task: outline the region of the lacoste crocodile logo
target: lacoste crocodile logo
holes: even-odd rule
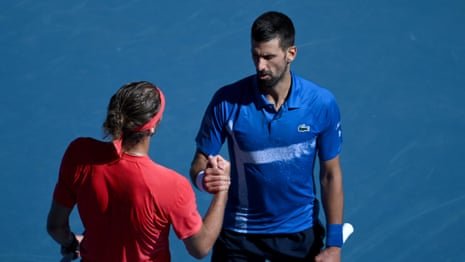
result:
[[[310,126],[305,124],[300,124],[298,127],[298,132],[310,132]]]

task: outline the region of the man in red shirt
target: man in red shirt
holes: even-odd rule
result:
[[[150,141],[162,116],[165,103],[164,96],[160,89],[148,82],[137,82],[124,85],[111,98],[104,127],[105,133],[114,139],[111,143],[88,138],[78,138],[71,143],[63,156],[58,180],[53,196],[53,202],[48,216],[47,229],[52,238],[60,244],[62,254],[70,258],[81,257],[83,261],[170,261],[169,243],[168,239],[170,226],[172,226],[178,238],[183,240],[188,251],[193,257],[200,258],[206,256],[217,238],[221,227],[230,181],[229,174],[230,164],[220,156],[213,156],[208,159],[208,167],[214,175],[206,184],[215,194],[203,222],[198,212],[194,193],[187,179],[174,171],[154,162],[148,155]],[[84,236],[73,234],[69,227],[69,216],[76,204],[85,229]]]

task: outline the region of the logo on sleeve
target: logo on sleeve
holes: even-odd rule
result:
[[[297,129],[298,129],[298,132],[310,132],[310,126],[305,124],[300,124]]]

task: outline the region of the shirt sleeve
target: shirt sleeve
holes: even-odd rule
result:
[[[178,238],[182,240],[192,236],[199,232],[203,223],[200,215],[197,209],[196,200],[194,192],[187,179],[181,177],[176,184],[175,200],[174,204],[170,210],[170,218],[174,231]]]
[[[65,207],[72,208],[76,202],[76,192],[72,187],[75,176],[77,173],[79,168],[75,159],[74,149],[77,141],[73,141],[68,147],[62,159],[59,171],[59,175],[58,180],[55,187],[53,197],[54,201],[65,206]]]
[[[335,99],[332,96],[329,101],[328,106],[326,112],[324,116],[325,122],[327,123],[326,127],[322,132],[319,137],[319,147],[318,152],[320,160],[324,161],[329,160],[337,156],[341,152],[342,144],[342,133],[340,111]]]
[[[228,109],[228,105],[223,98],[224,95],[221,88],[213,97],[204,114],[199,131],[198,132],[196,138],[197,149],[205,154],[210,155],[215,155],[220,151],[223,144],[226,138],[226,128],[225,130]]]

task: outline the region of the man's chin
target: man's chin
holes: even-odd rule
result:
[[[273,80],[275,79],[261,79],[259,78],[258,82],[261,87],[266,88],[271,88],[275,85],[276,81]]]

